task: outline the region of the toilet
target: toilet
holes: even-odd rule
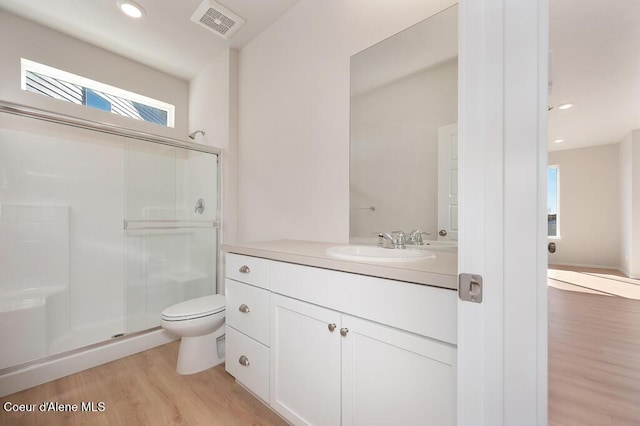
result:
[[[182,375],[194,374],[210,368],[223,362],[224,358],[218,349],[218,340],[224,335],[225,309],[225,299],[223,295],[216,294],[189,300],[168,307],[162,313],[161,325],[165,330],[181,337],[176,371]]]

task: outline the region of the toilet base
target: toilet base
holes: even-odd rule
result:
[[[176,370],[179,375],[188,375],[197,373],[206,370],[222,363],[224,359],[218,356],[217,340],[224,332],[224,326],[213,332],[205,335],[190,337],[182,337],[179,350]]]

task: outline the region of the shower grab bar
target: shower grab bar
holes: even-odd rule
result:
[[[172,138],[126,128],[111,124],[98,122],[74,117],[45,110],[0,100],[0,112],[33,118],[65,125],[80,128],[97,131],[104,133],[136,139],[159,144],[217,155],[221,155],[221,149],[216,147],[188,142]]]
[[[219,227],[218,221],[194,220],[124,220],[124,230],[163,230],[186,229],[214,229]]]

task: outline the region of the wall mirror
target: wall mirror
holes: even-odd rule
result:
[[[423,236],[425,240],[456,241],[457,237],[457,102],[458,43],[457,6],[453,6],[351,57],[350,134],[350,242],[369,241],[378,232],[421,230],[430,234]]]

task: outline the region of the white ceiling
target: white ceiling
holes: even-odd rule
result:
[[[550,38],[552,87],[548,102],[552,107],[570,101],[575,107],[562,111],[554,108],[549,113],[549,149],[556,150],[620,142],[631,129],[640,129],[640,0],[550,0]],[[225,41],[189,19],[202,0],[136,0],[147,10],[144,19],[135,21],[120,13],[114,0],[0,0],[1,8],[181,78],[188,81],[228,47],[242,48],[295,4],[298,0],[218,0],[221,4],[245,19],[246,23],[230,40]],[[565,139],[561,144],[553,143],[557,139]]]
[[[146,10],[146,16],[139,20],[134,20],[122,14],[117,7],[116,0],[0,0],[0,8],[90,43],[189,81],[194,76],[227,48],[242,48],[295,4],[299,0],[218,0],[220,4],[245,19],[246,23],[229,40],[225,40],[189,19],[203,0],[134,0]]]
[[[631,130],[640,128],[640,0],[550,0],[550,27],[551,73],[552,86],[549,101],[550,107],[565,103],[573,103],[575,107],[565,110],[552,109],[549,113],[549,150],[558,150],[620,142]],[[557,139],[565,139],[562,144],[553,143]]]
[[[574,103],[573,108],[565,110],[554,108],[548,112],[549,124],[549,149],[553,151],[620,142],[631,130],[640,128],[640,0],[618,0],[606,2],[602,0],[550,0],[551,91],[548,104],[555,107],[564,103]],[[352,58],[352,96],[455,56],[457,52],[455,28],[456,7],[427,20],[429,25],[417,25],[376,45],[376,49],[368,49]],[[563,143],[554,143],[558,139],[564,139]]]

